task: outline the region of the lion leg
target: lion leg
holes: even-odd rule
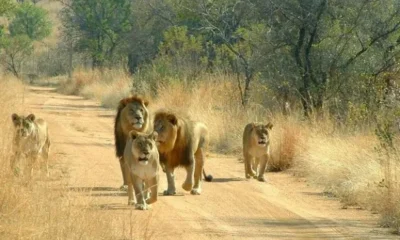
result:
[[[147,181],[146,180],[147,189],[150,190],[151,194],[150,198],[147,200],[147,204],[151,204],[156,202],[158,197],[158,187],[159,177],[157,174],[157,176]]]
[[[123,184],[120,188],[121,190],[126,191],[128,183],[128,175],[130,174],[128,169],[125,164],[124,158],[122,157],[118,160],[120,161],[120,165],[123,179]]]
[[[133,180],[133,188],[134,186],[137,202],[134,208],[141,210],[147,210],[148,208],[147,204],[144,198],[144,191],[143,187],[144,185],[143,180],[137,177],[135,177],[131,180]]]
[[[42,157],[45,161],[46,169],[46,175],[48,178],[50,174],[49,173],[49,162],[48,158],[49,160],[50,144],[50,140],[51,139],[47,138],[46,143],[42,152]]]
[[[18,176],[20,173],[20,169],[17,165],[17,163],[20,159],[21,155],[19,152],[16,152],[11,156],[10,161],[10,165],[11,169],[15,176]]]
[[[205,158],[204,153],[202,149],[199,149],[195,154],[195,162],[194,181],[194,185],[192,191],[191,189],[191,194],[196,195],[200,195],[201,191],[201,179],[204,166],[204,162]]]
[[[134,205],[135,203],[134,191],[133,186],[133,178],[134,178],[133,174],[130,173],[129,176],[129,182],[127,187],[128,197],[128,205]]]
[[[26,176],[30,178],[32,178],[34,173],[34,166],[37,161],[37,157],[38,157],[36,153],[33,153],[28,155],[26,161],[27,159],[26,172]],[[29,170],[29,174],[28,172]]]
[[[194,157],[193,155],[189,165],[185,167],[186,169],[187,175],[185,180],[183,184],[182,183],[182,188],[187,191],[191,191],[193,187],[194,179],[194,175],[195,171],[196,161]]]
[[[260,167],[259,165],[257,180],[263,182],[265,182],[264,174],[265,172],[268,160],[268,156],[266,155],[261,157],[260,158]]]
[[[244,155],[245,174],[245,178],[248,179],[251,177],[253,177],[257,174],[256,173],[252,168],[252,164],[253,158],[250,154],[246,153]]]
[[[258,175],[260,170],[259,171],[260,161],[260,157],[255,157],[257,158],[253,158],[253,160],[251,164],[252,165],[252,169],[255,174],[254,173],[253,178],[257,179]]]
[[[168,185],[168,189],[163,192],[163,195],[175,195],[176,193],[175,183],[174,176],[174,169],[168,166],[167,165],[165,169],[166,171],[167,181]]]

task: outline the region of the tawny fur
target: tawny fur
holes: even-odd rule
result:
[[[26,175],[32,176],[34,166],[37,162],[38,157],[40,157],[45,161],[46,171],[47,176],[49,176],[48,163],[48,157],[50,149],[50,140],[48,132],[48,128],[47,124],[44,120],[39,118],[37,119],[34,114],[31,114],[26,117],[17,115],[15,113],[11,115],[14,126],[13,150],[14,152],[11,162],[11,166],[15,172],[17,165],[21,157],[25,157],[27,161],[25,162],[26,164],[25,169],[31,173],[25,172]]]
[[[136,208],[143,210],[149,209],[147,204],[151,204],[157,201],[159,177],[159,155],[156,144],[157,133],[155,132],[148,134],[131,131],[128,138],[124,153],[125,163],[129,171],[128,194],[128,205],[134,204],[133,188],[137,199],[136,204]],[[146,199],[149,191],[151,192],[150,198]]]
[[[123,186],[127,186],[127,180],[126,171],[124,165],[124,160],[123,156],[126,142],[129,132],[133,130],[139,132],[147,132],[149,128],[149,112],[147,108],[149,102],[144,98],[136,95],[131,97],[125,98],[120,100],[119,106],[118,106],[114,124],[114,133],[115,141],[116,155],[120,160],[121,167],[121,171],[123,176]],[[140,128],[137,128],[129,122],[134,120],[136,114],[132,112],[133,108],[137,110],[137,109],[142,108],[143,112],[140,114],[142,118],[143,124]]]
[[[202,172],[207,182],[208,181],[212,181],[212,175],[207,176],[203,167],[209,140],[208,131],[207,127],[203,123],[193,121],[179,116],[171,111],[165,110],[159,110],[154,117],[154,130],[158,132],[158,148],[160,155],[160,162],[167,174],[167,178],[172,178],[174,169],[179,166],[185,167],[187,171],[187,178],[183,186],[185,190],[190,191],[194,194],[200,194],[201,189],[200,188],[201,176]],[[168,190],[164,194],[175,194],[175,188],[171,181],[167,181],[169,182]],[[194,185],[190,186],[193,182],[190,178],[194,178]],[[194,166],[194,171],[190,169]],[[190,175],[194,172],[196,173],[192,176]]]
[[[264,176],[265,171],[270,157],[270,141],[269,132],[273,126],[271,123],[266,124],[260,123],[250,123],[245,126],[243,137],[243,151],[245,171],[245,177],[248,178],[252,177],[256,178],[260,181],[265,181]]]

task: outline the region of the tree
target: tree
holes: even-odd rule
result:
[[[9,12],[14,9],[15,6],[12,0],[0,0],[0,16],[1,16]]]
[[[50,35],[52,27],[52,25],[48,17],[48,13],[44,9],[40,8],[29,2],[24,2],[17,8],[15,14],[15,18],[11,22],[9,26],[10,34],[13,36],[22,35],[26,35],[32,40],[42,40],[46,37]]]
[[[232,70],[241,76],[244,76],[244,83],[239,79],[238,85],[241,92],[242,105],[247,107],[250,97],[250,85],[259,70],[256,63],[258,55],[256,49],[257,46],[253,45],[247,36],[251,35],[251,30],[259,27],[252,20],[256,6],[247,0],[238,0],[234,1],[230,0],[208,1],[204,0],[194,2],[185,0],[179,3],[178,16],[185,17],[181,21],[192,26],[193,30],[196,30],[205,35],[207,40],[218,46],[224,45],[224,49],[231,53],[227,55],[235,57],[230,59]],[[212,61],[212,56],[208,58]]]
[[[356,90],[355,84],[350,84],[349,79],[357,78],[361,75],[378,73],[382,70],[387,69],[398,51],[397,44],[400,27],[400,20],[399,16],[400,4],[396,1],[387,1],[384,6],[379,0],[349,1],[338,0],[334,1],[320,0],[286,0],[278,1],[273,0],[269,1],[257,1],[260,18],[270,27],[271,31],[264,35],[265,45],[269,45],[270,53],[263,64],[269,68],[265,70],[265,77],[271,79],[270,84],[279,84],[287,81],[300,96],[305,116],[313,110],[320,112],[325,101],[348,89]],[[346,97],[352,96],[351,92]]]
[[[32,41],[29,37],[25,35],[21,35],[13,36],[8,35],[4,36],[0,39],[0,48],[3,48],[5,57],[6,70],[12,73],[17,77],[21,76],[20,75],[21,65],[24,59],[32,53],[33,49]]]
[[[112,63],[115,59],[117,51],[124,39],[131,29],[131,0],[71,0],[69,1],[64,1],[64,7],[62,15],[62,19],[63,25],[67,32],[72,31],[78,32],[76,50],[81,52],[85,52],[89,53],[92,59],[92,64],[93,68],[99,68],[104,67],[107,62]]]
[[[128,68],[130,73],[135,73],[141,64],[149,63],[157,55],[159,51],[158,47],[163,39],[164,31],[173,26],[176,26],[175,21],[175,11],[171,2],[164,0],[150,0],[146,1],[140,0],[132,0],[132,28],[127,37],[128,43],[124,52],[128,53]]]

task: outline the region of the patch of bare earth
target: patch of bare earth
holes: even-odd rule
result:
[[[214,176],[214,181],[210,183],[204,182],[202,196],[193,196],[185,192],[180,187],[186,174],[182,168],[177,170],[176,183],[178,187],[178,196],[160,196],[150,211],[139,211],[127,206],[127,194],[117,189],[122,184],[119,163],[114,153],[113,129],[114,111],[101,108],[98,103],[81,97],[61,95],[51,88],[39,87],[31,87],[26,97],[26,101],[37,115],[48,121],[53,153],[57,160],[54,168],[68,169],[65,175],[68,191],[76,192],[73,196],[81,200],[82,204],[89,204],[92,209],[111,219],[109,227],[115,230],[116,239],[282,239],[395,239],[399,236],[391,235],[377,225],[377,216],[367,211],[355,209],[343,209],[338,201],[323,194],[300,179],[291,176],[287,173],[267,173],[267,183],[244,179],[244,165],[234,157],[211,154],[206,163],[206,170]],[[161,172],[159,193],[166,188],[166,176]]]

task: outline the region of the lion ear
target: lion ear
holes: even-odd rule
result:
[[[169,114],[167,117],[168,121],[174,125],[177,125],[178,121],[177,117],[173,114]]]
[[[158,133],[156,131],[152,131],[154,132],[151,134],[152,139],[156,141],[158,136]]]
[[[124,98],[120,100],[119,105],[119,109],[121,109],[125,107],[127,103],[126,104],[127,100],[128,99]]]
[[[149,101],[147,100],[143,100],[143,103],[145,107],[148,107],[149,103]]]
[[[18,125],[20,118],[16,113],[13,113],[11,116],[12,120],[14,124],[14,125]]]
[[[129,131],[131,132],[129,133],[131,137],[133,140],[137,138],[138,137],[138,133],[136,131],[132,130],[133,131]]]
[[[269,122],[269,123],[266,124],[265,127],[270,130],[272,129],[273,125],[273,124]]]
[[[25,118],[33,122],[35,119],[35,115],[34,114],[30,114]]]

